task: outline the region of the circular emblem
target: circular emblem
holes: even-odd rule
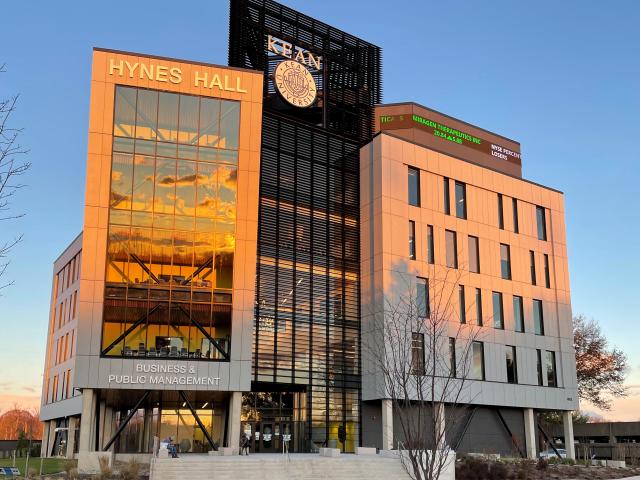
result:
[[[311,74],[304,65],[292,60],[287,60],[279,63],[274,73],[274,81],[276,88],[282,97],[290,104],[297,107],[307,107],[313,104],[317,95],[317,91],[315,82]]]

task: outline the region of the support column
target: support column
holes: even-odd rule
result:
[[[48,457],[48,449],[50,429],[50,422],[52,421],[46,421],[44,422],[43,423],[43,436],[41,446],[41,457],[45,458]]]
[[[382,402],[382,450],[392,450],[394,446],[393,443],[393,405],[392,400],[388,399],[384,399]]]
[[[82,411],[80,423],[79,454],[92,451],[94,450],[95,418],[95,393],[93,389],[88,389],[84,388],[82,392]]]
[[[563,411],[562,414],[564,432],[564,436],[566,453],[568,459],[576,459],[575,453],[574,436],[573,432],[572,411]]]
[[[436,423],[436,434],[437,438],[433,440],[437,440],[437,450],[444,450],[446,443],[446,426],[445,405],[442,403],[436,403],[434,412]]]
[[[239,451],[241,420],[241,414],[242,392],[235,391],[231,393],[229,403],[228,416],[228,426],[229,430],[228,439],[228,444],[227,446]]]
[[[106,406],[104,411],[103,424],[104,425],[103,430],[103,440],[101,444],[102,449],[106,443],[110,440],[114,432],[113,424],[114,414],[113,407]]]
[[[536,447],[536,439],[535,416],[533,408],[525,408],[523,412],[524,414],[525,445],[526,451],[526,455],[528,459],[535,459],[537,454]]]
[[[69,417],[68,422],[66,458],[70,459],[74,459],[75,441],[75,434],[77,427],[77,417]]]

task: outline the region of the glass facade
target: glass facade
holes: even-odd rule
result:
[[[240,102],[117,86],[114,113],[109,225],[102,344],[102,354],[110,356],[135,356],[225,360],[229,358],[235,226]]]

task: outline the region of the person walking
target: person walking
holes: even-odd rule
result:
[[[241,440],[241,455],[249,455],[250,441],[249,437],[245,432]]]

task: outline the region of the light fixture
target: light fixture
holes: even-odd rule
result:
[[[201,408],[203,409],[207,407],[205,406],[207,406],[209,402],[205,402],[202,406]]]
[[[186,402],[187,401],[183,402],[182,407],[186,407]]]

